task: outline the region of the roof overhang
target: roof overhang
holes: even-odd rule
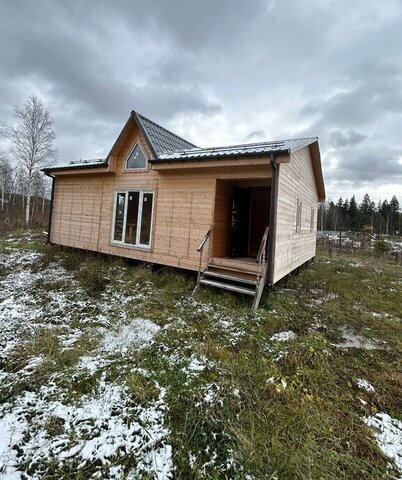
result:
[[[227,155],[219,153],[203,154],[188,157],[169,155],[169,158],[155,158],[150,160],[154,167],[158,169],[160,165],[173,164],[181,164],[191,168],[195,165],[205,162],[210,166],[209,162],[211,162],[237,161],[257,158],[266,160],[273,152],[275,156],[283,158],[289,157],[290,153],[290,149],[282,149],[280,150],[272,150],[264,152],[260,152],[257,154],[254,152],[236,153],[238,154],[228,153]]]
[[[313,167],[313,170],[316,183],[318,198],[318,202],[324,202],[326,196],[322,168],[320,151],[318,141],[316,141],[309,145],[310,150]]]
[[[218,158],[212,158],[195,160],[161,161],[152,161],[152,169],[158,171],[188,170],[220,168],[241,167],[246,167],[259,166],[270,167],[269,156],[265,155],[255,156],[230,157]],[[288,163],[290,160],[290,156],[282,156],[278,158],[278,163]]]
[[[81,174],[108,173],[108,164],[105,162],[99,162],[99,164],[87,163],[67,165],[65,166],[57,166],[45,168],[41,170],[48,176],[62,175],[69,174],[75,174],[73,173]]]

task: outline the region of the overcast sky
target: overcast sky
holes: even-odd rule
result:
[[[359,200],[366,191],[375,199],[397,195],[402,202],[402,0],[386,0],[148,0],[88,1],[0,0],[0,119],[12,125],[14,107],[33,94],[42,98],[52,115],[57,136],[58,162],[106,156],[132,108],[200,146],[211,146],[307,136],[319,136],[328,198],[350,197],[354,192]]]

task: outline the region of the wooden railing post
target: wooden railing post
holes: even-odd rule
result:
[[[210,235],[215,225],[211,225],[211,226],[201,241],[196,251],[200,253],[199,260],[199,265],[197,279],[197,283],[194,289],[192,295],[196,292],[199,287],[201,278],[202,270],[202,262],[204,246],[210,237]]]
[[[267,226],[263,235],[256,260],[258,263],[258,275],[257,286],[253,304],[253,310],[257,309],[264,289],[267,275],[266,249],[269,230],[269,227]]]

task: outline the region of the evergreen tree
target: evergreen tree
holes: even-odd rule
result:
[[[390,216],[390,231],[393,235],[397,231],[399,231],[399,219],[400,205],[395,195],[394,195],[391,200],[389,204]]]
[[[343,204],[342,207],[342,222],[341,226],[344,228],[348,228],[349,226],[349,201],[350,200],[346,199]]]
[[[340,197],[336,205],[336,211],[334,219],[334,230],[337,230],[342,227],[343,215],[343,207],[344,205],[342,197]]]
[[[359,223],[358,212],[358,208],[356,200],[354,195],[353,195],[349,203],[348,213],[349,221],[350,228],[354,231],[358,231],[357,230]]]
[[[360,229],[364,228],[364,226],[369,225],[372,233],[374,223],[375,203],[371,201],[369,194],[366,193],[364,196],[359,208],[360,220]]]
[[[391,212],[388,201],[384,200],[380,208],[380,212],[383,222],[385,229],[384,233],[387,235],[389,234],[390,220],[391,216]]]

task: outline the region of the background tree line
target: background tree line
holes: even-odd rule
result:
[[[44,176],[41,169],[56,159],[56,150],[54,146],[55,134],[53,127],[53,121],[43,102],[34,95],[26,99],[22,107],[15,107],[15,124],[10,127],[0,122],[0,140],[5,140],[9,148],[5,150],[0,150],[0,225],[2,229],[13,228],[19,226],[45,226],[47,222],[48,206],[50,194],[50,183],[48,178]]]
[[[356,232],[368,232],[372,234],[398,235],[402,235],[402,217],[401,208],[398,200],[394,194],[390,201],[387,200],[375,202],[371,200],[369,194],[365,194],[363,199],[359,205],[354,196],[349,200],[340,198],[337,203],[330,201],[320,205],[318,215],[318,230],[326,230],[339,231],[348,230]]]

